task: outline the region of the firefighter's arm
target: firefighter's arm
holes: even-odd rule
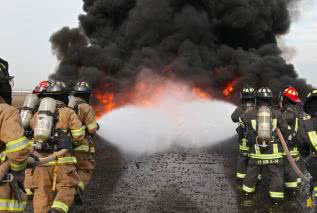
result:
[[[282,113],[281,113],[277,111],[275,111],[278,122],[278,128],[282,131],[284,138],[288,138],[288,136],[289,136],[291,132],[289,128],[289,126]]]
[[[239,119],[241,115],[241,111],[239,107],[237,108],[236,109],[233,113],[232,112],[231,118],[234,123],[240,122],[239,121]]]
[[[17,110],[12,108],[6,112],[4,112],[4,116],[3,123],[0,135],[0,139],[4,142],[6,146],[5,151],[5,156],[8,160],[11,170],[16,172],[23,171],[26,167],[28,155],[30,151],[29,148],[30,144],[28,139],[24,135],[24,130],[21,124],[20,116]]]
[[[85,116],[84,125],[85,125],[88,132],[88,133],[92,134],[96,133],[97,129],[98,129],[98,125],[96,121],[96,119],[95,112],[91,106],[87,104],[88,105],[83,105],[85,106],[85,110],[84,108],[83,110],[85,114]]]
[[[304,128],[299,128],[298,133],[296,135],[295,141],[296,141],[299,151],[302,156],[307,157],[310,153],[310,147],[309,142],[310,144],[309,138],[308,138]]]
[[[85,136],[85,129],[84,129],[80,120],[77,114],[72,110],[70,113],[69,120],[69,126],[71,133],[72,136],[75,141],[79,141],[79,142],[83,140]]]

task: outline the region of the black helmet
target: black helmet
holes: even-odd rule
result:
[[[64,102],[66,104],[68,104],[68,95],[65,83],[60,81],[56,81],[52,83],[47,87],[47,89],[43,91],[43,97],[50,97],[57,100]]]
[[[75,86],[73,88],[71,94],[76,97],[78,97],[84,100],[88,103],[89,103],[91,93],[91,89],[88,83],[84,81],[79,81],[81,82],[77,82]]]
[[[257,104],[265,103],[272,104],[273,94],[271,89],[267,87],[261,87],[261,88],[257,90],[256,94],[256,98]]]
[[[317,90],[315,90],[311,91],[307,96],[304,104],[304,110],[305,112],[313,117],[317,116]]]
[[[254,100],[255,98],[255,89],[253,87],[247,86],[243,88],[240,93],[240,99],[243,100]]]
[[[12,102],[12,85],[11,83],[13,79],[13,77],[9,75],[9,66],[8,62],[0,58],[0,96],[4,99],[6,103],[11,104]]]

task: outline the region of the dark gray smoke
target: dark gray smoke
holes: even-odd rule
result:
[[[109,85],[118,92],[127,90],[134,85],[137,75],[145,68],[169,77],[185,80],[211,93],[217,97],[223,97],[222,91],[225,86],[234,79],[238,79],[236,86],[238,92],[242,85],[248,83],[257,87],[264,86],[270,86],[276,93],[284,87],[291,85],[299,89],[300,93],[305,95],[309,87],[304,80],[299,79],[293,65],[287,63],[281,56],[281,50],[277,47],[276,36],[286,34],[290,26],[290,12],[289,7],[295,2],[290,0],[83,0],[84,14],[79,16],[80,24],[79,28],[74,29],[64,28],[53,35],[50,40],[58,58],[62,62],[53,78],[68,80],[86,79],[90,81],[96,87],[108,89]],[[236,101],[239,93],[235,92],[229,101]]]

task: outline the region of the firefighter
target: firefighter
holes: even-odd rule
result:
[[[289,133],[289,137],[287,139],[287,144],[291,155],[296,162],[298,162],[300,157],[296,140],[296,136],[298,132],[299,126],[299,118],[302,117],[302,106],[300,105],[301,101],[299,97],[298,93],[296,89],[292,87],[287,87],[282,93],[280,97],[280,109],[283,114],[283,116],[288,124]],[[295,173],[286,157],[284,152],[284,168],[285,186],[287,190],[292,193],[296,193],[300,181]]]
[[[27,96],[22,108],[20,114],[25,131],[26,138],[27,137],[31,139],[33,136],[33,131],[31,127],[30,126],[30,121],[34,114],[38,109],[40,101],[43,97],[43,91],[47,89],[49,85],[49,81],[42,81],[34,88],[33,93]],[[33,189],[31,188],[32,180],[33,169],[25,169],[24,187],[29,200],[33,199]]]
[[[304,104],[304,112],[302,117],[299,121],[299,131],[297,135],[297,140],[300,153],[305,158],[304,162],[308,171],[312,177],[311,184],[311,198],[309,201],[308,206],[313,207],[313,212],[317,212],[317,90],[314,90],[310,93],[309,93]],[[314,201],[311,203],[309,202]]]
[[[270,175],[269,195],[274,204],[277,204],[284,199],[284,181],[283,159],[282,148],[277,138],[275,131],[276,128],[280,128],[284,132],[288,132],[288,126],[282,115],[279,111],[273,109],[272,104],[272,100],[273,96],[272,92],[269,88],[263,87],[256,92],[256,109],[250,111],[243,114],[241,118],[246,126],[247,135],[247,139],[251,144],[249,157],[250,157],[246,176],[243,182],[242,190],[247,195],[255,192],[258,176],[264,167],[267,167]]]
[[[29,141],[24,135],[24,130],[22,126],[19,111],[10,105],[12,100],[12,89],[10,83],[13,77],[9,76],[8,69],[8,63],[4,60],[0,58],[0,139],[1,147],[0,182],[0,212],[24,212],[25,206],[26,206],[25,195],[21,194],[17,187],[17,182],[11,178],[13,173],[18,173],[23,172],[26,167],[29,150]]]
[[[85,133],[82,129],[82,124],[75,112],[71,109],[67,107],[68,101],[68,97],[64,84],[58,81],[49,85],[43,94],[45,98],[41,102],[39,110],[34,116],[31,121],[31,125],[34,130],[34,141],[33,148],[42,156],[47,156],[55,152],[56,147],[63,147],[60,149],[71,149],[72,144],[72,140],[81,141],[84,137]],[[75,167],[76,159],[69,151],[63,156],[65,157],[57,158],[57,156],[55,161],[40,167],[36,167],[33,172],[32,183],[32,187],[34,190],[33,207],[35,213],[58,212],[66,213],[72,204],[76,193],[76,188],[79,182],[79,178]],[[40,135],[49,131],[49,126],[53,126],[53,130],[55,133],[45,142],[41,142],[41,139],[37,139],[37,134],[39,134],[39,138],[43,137]],[[43,111],[41,106],[45,99],[47,111]],[[48,120],[44,126],[46,116]],[[54,109],[56,105],[56,110]]]
[[[236,109],[231,116],[233,122],[239,124],[238,128],[236,130],[238,134],[239,152],[239,154],[237,164],[237,169],[236,176],[239,181],[243,181],[246,175],[249,158],[248,156],[250,148],[246,136],[246,129],[244,124],[241,119],[241,115],[244,113],[254,109],[255,107],[255,90],[253,87],[245,86],[240,93],[240,98],[241,102],[240,106],[236,108]]]
[[[79,116],[84,128],[86,132],[85,139],[80,143],[75,142],[74,154],[77,160],[77,171],[80,179],[79,188],[79,195],[81,195],[87,185],[90,181],[94,170],[96,165],[95,158],[95,145],[93,144],[92,137],[96,132],[98,128],[98,124],[96,122],[96,118],[94,109],[89,105],[91,93],[91,88],[87,82],[78,82],[72,89],[70,101],[69,106],[73,108]]]

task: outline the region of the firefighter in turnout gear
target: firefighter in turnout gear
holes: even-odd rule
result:
[[[0,166],[0,212],[24,212],[26,205],[26,199],[25,195],[21,193],[16,180],[12,178],[12,173],[23,172],[26,167],[29,150],[29,141],[24,135],[24,131],[18,110],[11,106],[10,106],[12,98],[12,89],[9,81],[13,78],[9,76],[8,69],[8,63],[0,58],[0,139],[1,143]]]
[[[311,198],[309,199],[308,206],[313,207],[313,212],[317,212],[317,90],[314,90],[310,93],[309,93],[304,104],[304,112],[302,117],[299,121],[299,131],[297,135],[298,148],[301,154],[305,158],[304,162],[308,171],[312,177],[311,184]]]
[[[44,98],[41,102],[39,110],[34,116],[31,121],[31,125],[34,130],[33,148],[42,156],[47,156],[53,154],[60,149],[72,150],[72,140],[80,141],[84,138],[85,134],[82,128],[82,124],[75,112],[67,106],[68,102],[68,96],[64,84],[58,81],[49,85],[43,94]],[[79,182],[79,178],[76,169],[76,159],[69,151],[62,157],[58,158],[54,161],[34,169],[32,179],[32,187],[34,190],[33,207],[35,213],[58,212],[66,213],[72,204],[76,193],[76,188]]]
[[[40,101],[43,97],[43,92],[47,89],[49,85],[49,81],[41,81],[34,89],[32,93],[33,94],[28,95],[21,110],[20,114],[25,131],[25,135],[29,138],[31,139],[33,136],[33,131],[31,127],[30,126],[30,121],[34,114],[38,109]],[[24,187],[29,200],[31,200],[33,196],[33,189],[31,188],[32,180],[32,174],[33,169],[26,169],[25,172]]]
[[[289,137],[285,139],[287,139],[287,144],[290,151],[291,155],[296,162],[298,162],[300,157],[296,140],[296,136],[298,132],[299,126],[299,118],[302,117],[302,113],[303,111],[300,105],[301,101],[299,97],[298,93],[296,89],[292,87],[287,87],[283,92],[280,97],[280,106],[279,106],[284,118],[288,124],[288,128],[290,132]],[[285,186],[287,190],[294,193],[298,190],[298,186],[300,182],[300,180],[295,173],[286,157],[284,152],[284,168]]]
[[[95,160],[95,146],[92,140],[92,137],[96,132],[98,128],[98,124],[96,122],[96,118],[94,109],[89,105],[90,98],[91,92],[91,88],[87,82],[78,82],[73,88],[71,93],[69,106],[73,108],[79,116],[84,128],[86,132],[86,135],[84,140],[80,142],[75,141],[75,145],[74,154],[77,159],[77,171],[80,179],[79,188],[79,195],[83,192],[88,183],[89,183],[96,165]]]
[[[288,132],[288,126],[282,115],[279,111],[273,109],[272,104],[272,100],[273,96],[272,91],[268,88],[263,87],[258,90],[256,94],[256,109],[250,111],[243,114],[241,118],[247,129],[247,139],[251,145],[249,157],[250,157],[246,176],[243,182],[242,190],[247,195],[256,191],[256,184],[258,180],[258,176],[264,167],[267,167],[270,175],[269,194],[270,197],[275,204],[284,199],[284,181],[283,158],[283,154],[281,145],[277,138],[275,131],[276,128],[280,128],[284,132]]]
[[[255,89],[252,87],[246,86],[248,87],[243,88],[241,92],[240,93],[240,98],[241,102],[240,106],[236,108],[236,109],[231,116],[232,120],[234,123],[238,123],[239,125],[236,130],[238,134],[239,149],[239,153],[237,165],[237,169],[236,176],[238,180],[242,180],[244,179],[246,175],[249,158],[249,156],[248,158],[250,148],[246,135],[246,128],[244,124],[241,119],[241,115],[251,110],[255,109]]]

